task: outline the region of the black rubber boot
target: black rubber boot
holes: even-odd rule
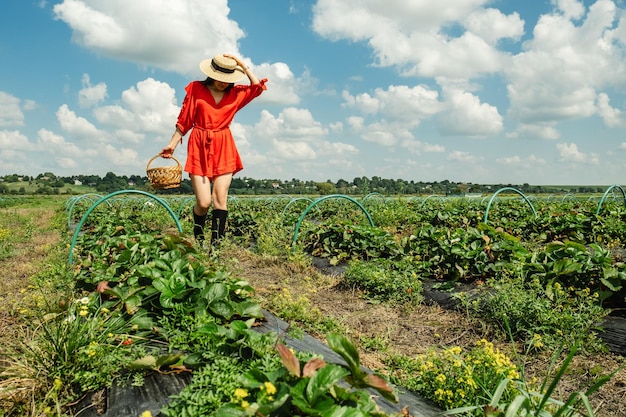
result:
[[[196,214],[192,208],[194,222],[193,231],[195,239],[200,243],[204,241],[204,227],[206,222],[207,214],[201,216]]]
[[[212,213],[211,238],[211,244],[218,243],[224,237],[225,233],[225,228],[228,211],[219,209],[214,209]]]

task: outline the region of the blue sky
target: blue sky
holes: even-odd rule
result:
[[[626,7],[623,0],[492,0],[275,0],[264,2],[214,0],[3,0],[0,36],[0,175],[52,173],[57,175],[92,174],[145,175],[146,164],[170,139],[187,82],[203,78],[197,63],[222,51],[240,55],[260,78],[268,78],[268,90],[239,113],[231,127],[245,167],[238,175],[260,179],[349,180],[362,176],[423,181],[449,181],[478,183],[620,185],[626,172]],[[179,146],[175,155],[183,164],[187,146]]]

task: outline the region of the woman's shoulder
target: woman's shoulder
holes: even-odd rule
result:
[[[195,90],[197,90],[203,87],[203,85],[202,81],[201,81],[196,80],[189,82],[185,88],[186,91],[189,92]]]

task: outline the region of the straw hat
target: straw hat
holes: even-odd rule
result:
[[[215,55],[212,59],[206,59],[201,62],[199,66],[202,72],[212,79],[227,83],[234,83],[244,78],[246,73],[239,67],[234,59],[226,57],[222,54],[219,55]]]

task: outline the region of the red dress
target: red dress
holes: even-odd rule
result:
[[[211,180],[217,176],[229,173],[235,173],[243,169],[242,163],[229,126],[237,112],[255,98],[259,96],[266,88],[265,84],[267,80],[263,79],[256,85],[234,85],[229,91],[224,93],[221,101],[217,104],[208,88],[199,81],[193,81],[186,86],[186,95],[183,101],[176,126],[184,135],[191,130],[188,142],[188,155],[184,170],[191,174],[205,176]]]

